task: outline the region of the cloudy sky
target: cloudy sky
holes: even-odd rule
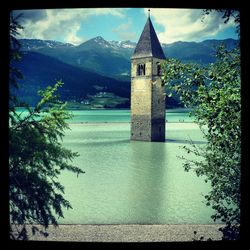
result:
[[[116,40],[120,41],[127,40],[137,42],[145,24],[148,14],[148,8],[87,8],[83,9],[53,9],[31,10],[22,10],[14,11],[14,15],[23,13],[20,22],[24,28],[19,37],[27,38],[53,40],[78,44],[97,36],[101,36],[107,41]],[[237,39],[237,35],[235,32],[235,26],[232,19],[226,25],[221,18],[221,14],[214,12],[201,21],[202,9],[162,9],[152,8],[150,11],[150,16],[159,39],[161,43],[170,43],[178,41],[202,41],[206,39],[220,39],[233,38]]]

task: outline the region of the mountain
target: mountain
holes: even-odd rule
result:
[[[129,106],[130,90],[130,82],[124,82],[118,81],[112,78],[102,76],[92,72],[72,66],[52,57],[35,52],[27,51],[23,53],[22,60],[18,63],[16,63],[16,67],[21,70],[22,74],[24,75],[24,79],[20,83],[20,88],[17,93],[20,98],[32,105],[38,100],[37,91],[40,89],[44,89],[46,86],[55,84],[56,80],[61,80],[65,83],[60,91],[60,94],[63,100],[79,102],[89,100],[99,93],[112,93],[116,98],[120,98],[121,102],[127,107]]]
[[[98,36],[87,41],[77,46],[70,44],[65,44],[58,42],[45,40],[21,39],[20,41],[24,51],[32,51],[51,56],[64,62],[80,68],[84,68],[88,70],[102,75],[107,76],[121,80],[130,81],[130,59],[137,43],[129,41],[107,41],[100,36]],[[202,64],[207,64],[215,61],[215,54],[216,48],[223,42],[228,49],[232,49],[237,45],[238,41],[233,39],[228,39],[224,40],[206,40],[202,42],[184,42],[180,41],[169,44],[162,44],[163,50],[167,58],[175,58],[180,60],[183,62],[190,62]]]
[[[130,62],[129,57],[132,49],[125,48],[116,45],[105,40],[101,36],[91,39],[80,45],[75,47],[74,50],[71,50],[73,60],[68,63],[74,64],[72,65],[83,67],[98,73],[106,76],[117,77],[124,75],[130,76]]]
[[[26,52],[28,47],[30,49],[27,51],[33,51],[56,58],[64,62],[80,68],[84,68],[99,74],[106,76],[115,77],[119,79],[123,78],[123,76],[129,76],[130,74],[130,56],[132,53],[133,47],[129,43],[121,42],[121,45],[117,44],[108,42],[100,36],[89,40],[77,46],[68,45],[62,46],[53,46],[55,47],[48,46],[48,42],[41,43],[41,39],[36,41],[25,39],[26,40],[21,39],[20,41],[22,45],[22,50]],[[128,77],[124,79],[128,81]]]
[[[227,49],[231,50],[231,49],[235,48],[238,42],[239,41],[232,39],[218,40],[212,39],[214,40],[207,40],[200,42],[182,42],[182,41],[171,43],[173,44],[162,44],[162,47],[166,56],[169,58],[173,58],[181,60],[183,62],[191,62],[201,64],[206,64],[215,62],[215,57],[216,49],[219,45],[223,43]]]
[[[133,50],[135,48],[136,44],[135,42],[131,42],[130,40],[122,41],[112,41],[114,40],[110,41],[109,43],[118,48],[131,49]]]
[[[99,36],[78,45],[47,40],[31,39],[20,39],[21,48],[23,55],[22,61],[17,66],[26,78],[21,83],[22,87],[18,93],[23,99],[33,105],[38,99],[36,94],[38,89],[54,84],[56,80],[62,79],[64,85],[60,92],[63,100],[80,103],[109,107],[129,107],[130,89],[130,72],[131,66],[130,59],[137,43],[129,41],[107,41]],[[228,49],[234,48],[238,41],[233,39],[228,39],[224,40],[206,40],[202,42],[177,42],[170,44],[161,44],[167,58],[175,58],[185,62],[191,62],[203,64],[211,63],[215,61],[215,48],[223,42]],[[172,98],[167,98],[167,103],[168,107],[175,107],[180,105],[177,97]]]
[[[50,40],[31,39],[30,39],[22,39],[20,40],[22,45],[22,50],[26,51],[33,50],[37,50],[45,48],[53,48],[53,49],[57,48],[70,47],[74,47],[74,45],[69,43],[64,43],[56,41]]]

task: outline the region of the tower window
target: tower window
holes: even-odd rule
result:
[[[159,62],[156,63],[157,67],[157,74],[158,76],[162,75],[162,73],[161,66]]]
[[[138,64],[137,67],[137,75],[145,75],[145,64]]]

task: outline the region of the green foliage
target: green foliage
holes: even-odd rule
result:
[[[10,88],[14,89],[18,89],[18,84],[17,79],[23,79],[23,75],[22,74],[13,64],[13,62],[19,62],[21,58],[20,47],[21,46],[15,36],[18,34],[18,30],[23,28],[22,26],[18,24],[17,20],[20,16],[20,15],[14,18],[11,12],[10,19],[10,40],[9,55],[10,61],[9,74],[9,78]],[[16,97],[16,96],[11,93],[10,92],[9,99],[9,107],[13,112],[14,107],[19,105],[18,101]]]
[[[57,180],[62,170],[67,170],[78,174],[84,172],[80,169],[72,165],[70,161],[79,154],[62,147],[61,142],[65,129],[69,128],[65,120],[71,117],[69,113],[63,108],[66,106],[56,99],[54,92],[63,84],[59,81],[53,88],[49,87],[44,91],[39,92],[43,99],[32,109],[28,108],[29,116],[22,118],[15,112],[10,112],[9,145],[9,181],[10,219],[11,223],[25,226],[24,223],[35,223],[40,224],[47,228],[49,224],[57,225],[57,220],[56,216],[63,218],[62,207],[71,208],[70,203],[63,198],[64,188]]]
[[[19,27],[15,19],[11,18],[11,35],[10,64],[10,72],[13,76],[10,80],[10,87],[9,131],[9,186],[10,226],[10,238],[15,239],[27,240],[28,236],[25,224],[40,224],[46,229],[49,224],[57,225],[57,218],[63,217],[62,208],[71,208],[70,204],[63,196],[64,192],[64,188],[58,181],[58,177],[62,171],[67,170],[76,174],[85,173],[79,168],[72,165],[72,160],[79,154],[67,149],[62,146],[62,140],[65,130],[69,128],[66,122],[71,116],[65,109],[65,104],[60,101],[55,93],[63,83],[59,81],[52,87],[47,87],[45,90],[38,92],[42,99],[32,108],[26,105],[29,114],[25,117],[21,117],[16,108],[20,103],[11,90],[18,89],[17,79],[22,78],[21,74],[16,74],[17,71],[13,71],[12,61],[20,60],[19,47],[17,46],[15,36]],[[33,226],[31,231],[35,233],[40,230]],[[42,230],[39,232],[46,236],[48,234]]]
[[[192,64],[183,64],[176,60],[168,59],[165,65],[164,81],[169,93],[178,93],[182,101],[186,107],[193,108],[192,112],[208,143],[203,148],[193,144],[191,147],[183,147],[188,153],[192,153],[199,157],[199,160],[193,161],[180,157],[185,160],[184,167],[186,171],[193,169],[198,176],[205,176],[206,182],[210,181],[212,189],[205,197],[207,201],[207,205],[211,206],[216,212],[212,217],[215,221],[219,220],[226,223],[226,227],[222,229],[225,239],[237,239],[239,236],[240,212],[240,179],[241,173],[240,169],[241,159],[241,100],[240,91],[241,87],[240,76],[240,56],[239,47],[229,52],[222,46],[218,48],[216,62],[204,67]]]

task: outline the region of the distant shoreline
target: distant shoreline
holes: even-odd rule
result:
[[[107,121],[109,122],[105,122],[101,121],[103,122],[68,122],[68,124],[73,125],[102,125],[106,124],[104,125],[124,124],[128,124],[132,123],[130,121],[122,122],[118,121],[120,122],[113,122]],[[175,122],[177,121],[170,122],[172,121],[166,121],[166,124],[170,123],[172,124],[176,123],[177,124],[197,124],[193,121],[181,121]]]
[[[92,112],[99,111],[129,111],[132,109],[128,108],[97,108],[89,109],[73,108],[66,108],[67,111],[94,111]],[[181,108],[175,107],[177,108],[170,108],[166,109],[165,108],[166,112],[173,113],[187,113],[193,110],[194,109],[186,108]],[[15,107],[18,109],[27,109],[24,107]],[[32,107],[30,108],[35,108],[33,107]]]

